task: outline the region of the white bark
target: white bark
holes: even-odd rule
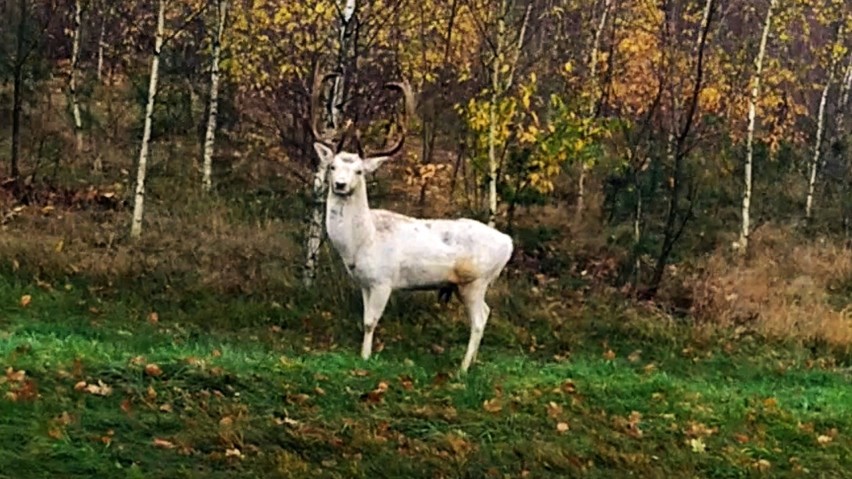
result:
[[[771,0],[764,20],[762,34],[757,56],[755,62],[755,68],[751,83],[751,89],[749,102],[745,169],[744,174],[744,188],[742,202],[742,220],[738,248],[743,253],[747,251],[750,232],[750,211],[753,181],[752,174],[754,143],[754,135],[756,120],[756,107],[759,99],[760,85],[767,42],[770,30],[773,11],[778,0]]]
[[[313,179],[312,190],[313,208],[310,214],[308,227],[307,250],[307,255],[305,267],[305,272],[303,280],[305,286],[309,287],[313,285],[319,263],[319,253],[322,241],[324,213],[325,205],[324,195],[327,189],[325,180],[327,171],[324,165],[320,165],[314,173]]]
[[[219,66],[221,53],[221,45],[227,13],[228,4],[228,0],[219,0],[217,7],[217,30],[213,45],[212,53],[211,72],[211,79],[209,99],[209,108],[203,159],[203,189],[209,192],[212,188],[212,161],[214,153],[215,143],[215,134],[218,116],[218,95],[220,76]]]
[[[845,113],[849,104],[850,89],[852,89],[852,54],[848,54],[849,59],[841,85],[840,95],[840,99],[837,111],[835,126],[838,137],[845,135],[845,117],[844,113]]]
[[[76,141],[76,149],[78,153],[83,150],[82,121],[79,99],[77,88],[77,75],[79,64],[80,43],[82,23],[82,0],[75,0],[74,9],[72,40],[71,67],[69,78],[69,89]]]
[[[817,120],[817,129],[812,160],[811,160],[807,194],[805,216],[807,220],[812,219],[813,213],[816,182],[819,167],[821,160],[821,152],[825,127],[825,111],[828,97],[834,78],[836,67],[836,58],[832,57],[832,60],[828,70],[828,76],[821,95]],[[844,34],[844,26],[842,23],[838,30],[837,35],[836,42],[841,42]]]
[[[492,62],[491,93],[489,108],[488,157],[488,173],[487,177],[488,193],[488,225],[494,227],[496,223],[498,201],[497,190],[499,160],[497,156],[497,103],[512,86],[514,74],[523,46],[526,31],[531,11],[531,5],[527,6],[518,34],[518,43],[514,46],[514,50],[507,50],[507,38],[506,17],[509,12],[511,5],[508,0],[503,0],[497,21],[497,27],[494,58]],[[503,71],[507,72],[506,77],[502,78]],[[512,59],[506,59],[511,52]],[[504,58],[507,63],[501,63]],[[504,67],[508,67],[507,71]]]
[[[164,20],[165,0],[159,0],[158,5],[157,30],[155,36],[155,46],[153,54],[149,84],[148,99],[146,108],[142,140],[140,150],[136,181],[134,206],[131,229],[131,238],[137,239],[141,236],[145,194],[145,185],[153,112],[156,98],[160,56],[162,48],[164,33]]]
[[[807,195],[806,202],[806,210],[805,215],[806,219],[812,219],[816,180],[821,156],[821,150],[824,127],[824,114],[831,83],[826,81],[821,97],[818,114],[816,139],[815,139],[813,156],[811,160]]]
[[[99,36],[98,44],[97,63],[97,79],[100,84],[103,80],[103,67],[105,36],[105,29],[106,21],[105,16],[102,16],[101,20]]]
[[[506,4],[504,0],[497,22],[496,51],[492,64],[491,89],[491,95],[489,105],[488,157],[488,172],[487,176],[488,194],[488,225],[492,227],[496,226],[497,204],[497,167],[498,163],[497,154],[497,140],[496,136],[497,122],[497,103],[502,95],[500,76],[501,60],[503,53],[503,44],[505,33],[505,24]]]
[[[589,59],[589,80],[591,84],[592,93],[589,100],[588,111],[589,118],[594,117],[597,104],[600,95],[599,91],[600,87],[599,80],[597,76],[598,59],[599,55],[602,33],[605,28],[607,20],[613,1],[614,0],[604,0],[604,6],[596,28],[590,48]],[[579,218],[584,210],[585,196],[585,186],[588,167],[587,163],[582,163],[580,174],[578,180],[578,194],[576,208],[577,217]]]
[[[319,262],[319,255],[323,237],[323,227],[326,202],[326,165],[320,160],[313,176],[312,191],[312,205],[308,220],[308,228],[306,242],[306,257],[303,272],[303,285],[310,288],[314,283]],[[344,102],[344,90],[346,79],[346,59],[349,52],[350,33],[348,29],[357,7],[357,0],[344,0],[338,35],[339,42],[338,61],[338,75],[335,79],[332,89],[332,96],[327,113],[332,122],[333,128],[339,131],[343,124],[342,109]]]

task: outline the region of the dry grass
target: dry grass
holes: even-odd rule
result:
[[[752,327],[768,336],[806,341],[819,341],[842,347],[852,347],[852,306],[839,307],[831,302],[834,296],[840,294],[838,290],[852,281],[852,252],[846,247],[823,239],[802,241],[786,230],[766,225],[752,240],[752,255],[746,262],[732,257],[722,249],[707,259],[687,283],[693,299],[693,314],[701,321],[726,327],[739,326]]]
[[[144,237],[134,244],[127,236],[129,211],[100,212],[54,209],[47,212],[41,207],[24,208],[7,219],[0,242],[0,257],[6,258],[13,269],[46,282],[57,282],[65,278],[81,277],[98,286],[134,283],[152,275],[161,278],[167,283],[192,278],[182,284],[216,293],[245,294],[257,293],[290,286],[297,272],[292,260],[299,250],[293,239],[293,226],[280,221],[260,221],[252,223],[233,219],[233,211],[220,201],[211,198],[204,207],[203,214],[192,213],[197,207],[160,212],[152,211],[146,217]]]

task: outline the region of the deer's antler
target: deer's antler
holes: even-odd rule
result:
[[[409,84],[406,80],[401,80],[403,81],[386,83],[383,88],[399,90],[403,96],[404,106],[403,113],[398,120],[399,131],[399,135],[398,139],[387,147],[378,151],[372,152],[365,155],[361,149],[360,140],[360,134],[356,133],[356,137],[359,151],[359,155],[363,158],[370,157],[391,156],[399,152],[403,147],[407,131],[407,123],[410,117],[413,116],[416,105],[413,93]]]
[[[321,98],[323,85],[328,79],[339,77],[338,73],[329,73],[322,75],[319,72],[319,63],[315,70],[311,94],[310,109],[311,109],[310,128],[315,141],[322,143],[337,152],[342,148],[346,135],[351,129],[351,121],[347,126],[339,138],[334,139],[340,132],[335,129],[330,129],[321,133],[319,125],[323,108]]]

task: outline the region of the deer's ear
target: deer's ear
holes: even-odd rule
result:
[[[377,157],[371,157],[364,160],[364,166],[365,170],[369,173],[373,173],[386,161],[391,158],[388,156],[381,156]]]
[[[320,166],[324,167],[331,163],[334,157],[334,152],[327,146],[319,142],[314,142],[314,148],[317,153],[320,160]]]

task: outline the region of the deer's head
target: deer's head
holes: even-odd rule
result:
[[[392,142],[387,142],[389,146],[374,152],[366,152],[362,149],[359,132],[350,121],[342,132],[332,131],[324,135],[320,134],[317,122],[321,108],[319,98],[322,82],[335,75],[326,75],[322,77],[316,74],[312,96],[312,132],[315,139],[314,146],[320,160],[320,168],[328,171],[329,190],[336,196],[349,197],[360,188],[365,188],[364,174],[373,172],[402,149],[406,134],[406,121],[414,105],[413,95],[407,82],[386,83],[385,88],[398,90],[403,96],[405,104],[402,117],[398,119],[399,138]],[[354,131],[357,152],[345,151],[343,147],[344,139]]]

